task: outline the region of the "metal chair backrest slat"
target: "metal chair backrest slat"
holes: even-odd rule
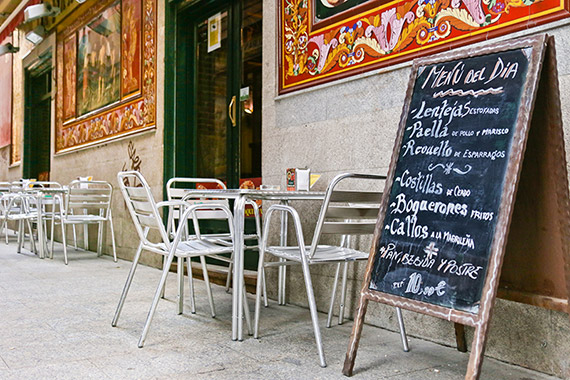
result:
[[[353,179],[355,183],[362,183],[362,180],[370,180],[374,181],[385,180],[386,176],[363,174],[346,173],[336,176],[330,183],[326,191],[325,199],[321,208],[317,222],[308,258],[312,258],[316,251],[321,237],[324,233],[328,235],[333,234],[344,236],[373,234],[383,193],[379,191],[369,191],[337,190],[336,187],[342,181]]]
[[[202,184],[213,184],[220,189],[227,189],[226,185],[220,180],[213,178],[196,178],[176,177],[170,179],[167,183],[166,187],[167,191],[167,197],[169,201],[178,200],[182,200],[189,204],[209,204],[207,203],[223,204],[229,207],[229,203],[227,199],[214,200],[201,198],[193,196],[189,196],[187,189],[193,189]],[[227,217],[224,212],[217,210],[201,210],[195,213],[196,219],[226,219]],[[170,232],[174,225],[180,218],[180,211],[178,207],[169,207],[168,228]],[[183,187],[176,187],[178,186],[185,186]]]
[[[372,204],[380,203],[382,198],[383,192],[359,191],[333,190],[330,198],[330,202],[341,202],[364,203],[374,203]]]
[[[356,207],[346,206],[329,206],[326,211],[325,219],[337,219],[366,218],[376,218],[379,210],[378,207],[362,207],[354,206]]]
[[[66,213],[74,213],[75,208],[85,210],[84,213],[91,213],[96,209],[99,215],[109,215],[112,196],[112,187],[108,182],[102,181],[84,181],[74,180],[69,185],[69,191],[66,198]]]
[[[374,222],[367,223],[363,222],[356,223],[352,222],[325,222],[322,227],[321,234],[327,234],[350,235],[360,235],[373,234],[376,223]]]
[[[127,172],[119,172],[117,176],[120,188],[140,240],[145,247],[156,247],[157,243],[151,242],[148,238],[148,232],[150,229],[158,231],[162,241],[157,244],[164,243],[166,247],[170,247],[170,241],[155,202],[149,186],[144,177],[139,173],[135,171],[129,171]],[[140,183],[143,187],[126,186],[125,183]]]

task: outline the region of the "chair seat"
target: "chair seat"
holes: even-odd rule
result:
[[[64,218],[64,223],[67,224],[76,224],[93,223],[104,222],[108,220],[104,217],[96,215],[91,215],[87,214],[89,215],[68,215],[68,216]]]
[[[6,219],[9,220],[24,220],[28,219],[29,220],[36,219],[37,217],[37,212],[36,214],[32,213],[13,213],[6,215]]]
[[[346,261],[365,260],[369,257],[367,253],[349,248],[325,245],[318,245],[314,256],[309,261],[309,263],[316,263],[333,262]],[[267,253],[292,261],[301,262],[301,252],[298,246],[271,246],[266,249]],[[305,252],[308,257],[309,254],[310,246],[305,246]]]
[[[191,257],[205,255],[211,255],[229,253],[233,253],[233,246],[228,246],[224,244],[220,244],[212,241],[204,240],[187,240],[179,243],[177,247],[176,256],[181,257]],[[167,255],[168,251],[163,243],[159,244],[159,245]]]

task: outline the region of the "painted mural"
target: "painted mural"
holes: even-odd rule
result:
[[[11,144],[12,120],[12,85],[13,67],[12,69],[13,58],[13,54],[6,54],[0,57],[0,89],[2,89],[0,92],[0,148]],[[8,37],[2,42],[3,44],[11,42],[11,37]]]
[[[360,14],[354,15],[332,25],[317,29],[313,26],[313,3],[309,0],[280,0],[281,31],[279,92],[284,93],[401,62],[423,55],[434,53],[569,16],[564,0],[417,0],[388,2]]]
[[[63,103],[64,115],[64,119],[67,120],[75,116],[76,98],[76,91],[75,87],[77,50],[77,36],[74,34],[65,40],[63,48],[64,60],[63,97],[64,105]]]
[[[129,134],[155,128],[156,110],[156,0],[108,0],[99,3],[58,34],[57,53],[58,65],[57,70],[57,82],[63,84],[57,95],[56,154],[104,142]]]
[[[140,0],[123,0],[123,20],[122,43],[122,95],[128,95],[140,89],[140,48],[141,14],[141,4]]]
[[[116,2],[78,31],[77,66],[77,114],[82,115],[119,100],[120,96],[120,83],[121,21],[120,2]]]

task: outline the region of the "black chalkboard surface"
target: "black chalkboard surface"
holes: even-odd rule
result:
[[[486,55],[423,66],[418,68],[401,146],[380,239],[377,245],[370,289],[477,314],[502,195],[502,191],[530,56],[530,48],[520,48]]]
[[[564,282],[570,295],[570,208],[554,39],[545,34],[453,51],[414,61],[376,227],[375,233],[354,319],[354,324],[343,369],[344,375],[351,376],[369,300],[455,322],[458,333],[464,325],[475,327],[466,379],[479,379],[492,309],[498,290],[511,222],[520,229],[511,234],[522,241],[520,245],[540,248],[531,252],[511,252],[526,263],[532,257],[539,261],[550,260],[566,267],[563,277],[551,280],[559,289]],[[542,303],[549,302],[541,291],[526,297]],[[519,223],[535,216],[553,222]],[[521,194],[516,194],[520,182],[526,183]],[[518,285],[511,275],[507,284]],[[555,255],[543,251],[551,246]],[[525,156],[528,139],[530,156]],[[539,278],[548,278],[549,273],[541,274]],[[560,305],[568,305],[567,300],[560,300]],[[536,103],[540,109],[533,113]]]

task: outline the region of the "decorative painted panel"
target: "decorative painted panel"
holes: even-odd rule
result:
[[[402,62],[421,56],[435,53],[560,19],[569,16],[569,0],[403,0],[390,2],[370,0],[333,16],[331,23],[316,16],[317,3],[324,0],[279,0],[280,35],[279,93],[285,93]]]
[[[76,77],[77,43],[77,36],[74,34],[64,41],[63,50],[64,57],[63,60],[64,73],[63,82],[63,98],[64,120],[69,120],[75,116],[76,98],[76,87],[75,89]]]
[[[120,99],[121,17],[120,2],[116,1],[109,7],[78,31],[77,62],[77,86],[76,109],[79,116],[103,107]]]
[[[122,43],[122,95],[125,96],[140,90],[141,85],[140,74],[140,53],[141,15],[141,4],[140,0],[123,0],[123,20]]]
[[[94,6],[58,34],[57,51],[57,83],[64,84],[58,87],[56,113],[56,154],[104,142],[126,135],[155,128],[156,109],[156,0],[107,0]]]
[[[0,92],[0,148],[10,145],[11,141],[12,117],[12,98],[13,60],[13,54],[6,54],[0,57],[0,89],[2,89]],[[13,41],[10,36],[3,41],[3,44]]]

